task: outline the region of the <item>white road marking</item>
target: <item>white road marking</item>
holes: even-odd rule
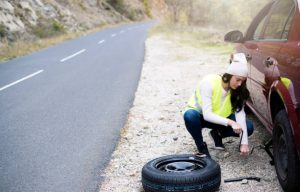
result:
[[[125,32],[126,31],[122,30],[121,29],[120,34]]]
[[[115,37],[116,35],[117,34],[112,34],[111,37]]]
[[[59,61],[63,62],[72,58],[86,51],[86,49],[83,49],[75,53],[74,54],[64,58]]]
[[[97,43],[100,44],[101,44],[105,42],[105,40],[101,40]]]
[[[40,70],[23,78],[16,81],[5,86],[1,88],[0,87],[0,91],[1,91],[10,87],[14,85],[30,78],[36,75],[38,75],[38,74],[43,72],[45,70]]]

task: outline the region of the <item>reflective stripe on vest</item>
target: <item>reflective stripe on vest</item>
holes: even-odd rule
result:
[[[203,78],[207,78],[211,85],[212,91],[212,112],[213,112],[223,117],[228,117],[232,112],[232,108],[231,101],[230,99],[231,95],[232,94],[228,93],[223,102],[221,106],[222,92],[223,91],[222,84],[222,80],[220,76],[218,75],[209,75]],[[190,99],[187,108],[189,109],[193,109],[198,111],[202,114],[202,107],[201,109],[202,103],[202,99],[200,93],[200,91],[201,87],[199,87]]]

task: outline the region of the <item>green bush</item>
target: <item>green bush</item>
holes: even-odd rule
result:
[[[124,13],[126,9],[125,8],[124,0],[107,0],[108,3],[113,7],[114,7],[114,9],[121,13]]]
[[[33,27],[32,26],[32,30],[34,34],[35,35],[40,38],[44,38],[51,37],[62,34],[66,31],[65,30],[64,25],[59,22],[55,20],[51,20],[49,21],[40,21],[38,25]]]
[[[137,19],[137,15],[135,10],[130,10],[127,14],[126,12],[126,16],[131,20],[133,20]]]
[[[144,5],[145,12],[148,17],[152,17],[150,9],[149,2],[148,0],[145,0],[143,1]]]
[[[8,33],[6,28],[4,24],[2,22],[0,25],[0,38],[4,38],[7,34]]]
[[[52,20],[52,27],[54,31],[59,32],[64,32],[65,30],[64,26],[62,26],[64,25],[59,22],[54,20],[53,22]]]
[[[87,9],[83,3],[84,2],[80,2],[79,5],[82,10],[86,10]]]

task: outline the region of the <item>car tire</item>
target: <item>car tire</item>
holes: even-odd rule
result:
[[[284,191],[288,192],[297,191],[299,190],[300,164],[296,149],[291,127],[288,116],[285,110],[280,110],[276,115],[273,130],[273,150],[275,165],[276,172],[280,183]]]
[[[206,192],[215,191],[219,188],[221,181],[221,173],[220,166],[212,159],[208,157],[200,157],[195,155],[187,154],[182,155],[171,155],[158,158],[153,160],[149,162],[143,167],[142,172],[142,184],[145,192],[155,192],[182,191],[191,192],[189,191],[198,192]]]

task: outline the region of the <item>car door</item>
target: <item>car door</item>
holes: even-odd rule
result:
[[[248,53],[250,68],[249,82],[250,84],[250,92],[253,106],[259,114],[263,123],[267,125],[267,127],[271,128],[271,121],[272,121],[268,104],[268,100],[269,92],[272,81],[268,81],[268,79],[272,78],[272,75],[274,68],[278,62],[278,54],[282,46],[286,40],[282,38],[285,29],[290,17],[294,4],[293,0],[279,0],[274,3],[271,8],[269,12],[265,16],[261,18],[260,22],[257,27],[253,32],[249,42],[252,48]]]
[[[278,65],[275,66],[272,76],[273,76],[273,79],[282,81],[287,88],[289,92],[292,102],[293,103],[291,107],[298,108],[299,101],[296,100],[296,98],[300,98],[300,84],[299,80],[300,68],[300,37],[299,30],[300,24],[296,17],[296,4],[292,11],[284,31],[281,39],[285,39],[287,41],[283,45],[278,55]],[[285,85],[285,80],[289,83]]]

